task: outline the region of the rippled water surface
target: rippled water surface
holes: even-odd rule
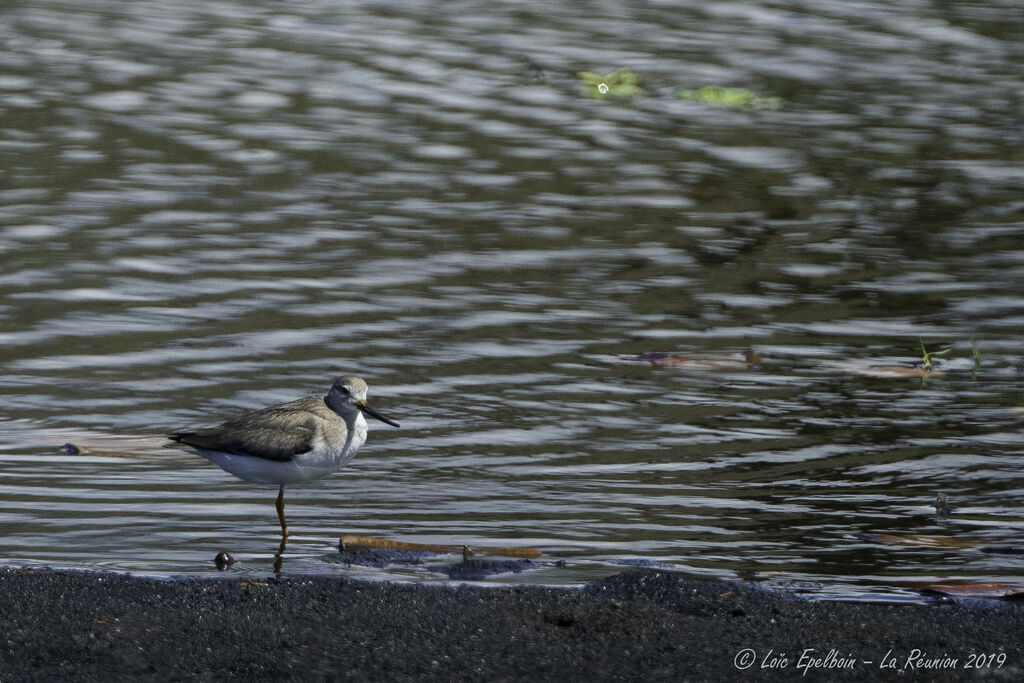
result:
[[[495,580],[572,584],[640,563],[715,577],[755,577],[814,591],[889,595],[931,583],[1024,582],[1024,378],[1024,22],[1018,2],[527,3],[113,2],[9,2],[0,25],[0,563],[102,568],[158,575],[213,572],[212,557],[223,548],[239,559],[236,570],[269,571],[279,540],[272,489],[243,484],[197,456],[162,447],[162,435],[326,389],[342,371],[368,379],[371,403],[403,424],[398,431],[375,422],[363,451],[345,470],[319,483],[289,488],[286,572],[368,572],[337,561],[336,541],[343,532],[420,543],[537,548],[540,568]],[[676,92],[710,85],[741,87],[782,100],[780,109],[736,111],[678,100]],[[634,100],[590,100],[574,73],[622,68],[644,75],[648,91]],[[926,350],[953,349],[928,378],[874,366],[911,367]],[[420,569],[395,568],[395,577],[438,578]],[[90,449],[78,456],[60,453],[65,441]]]

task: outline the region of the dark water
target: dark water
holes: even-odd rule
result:
[[[1024,582],[1024,556],[981,549],[1024,547],[1024,377],[1024,17],[1016,0],[998,2],[828,3],[277,3],[9,2],[0,26],[0,562],[172,574],[212,572],[216,552],[231,551],[243,570],[268,571],[278,544],[273,490],[243,484],[198,457],[160,447],[160,435],[326,389],[335,373],[355,372],[370,381],[372,402],[403,428],[374,425],[364,450],[346,470],[316,485],[290,488],[287,572],[363,572],[330,561],[342,532],[424,543],[538,548],[542,569],[496,580],[571,584],[645,562],[714,577],[758,577],[812,591],[888,595],[932,582]],[[742,87],[782,100],[779,110],[735,111],[677,100],[675,91],[709,85]],[[573,74],[621,68],[644,74],[649,90],[632,101],[590,100]],[[953,347],[938,375],[879,377],[875,365],[913,366],[923,340],[929,352]],[[703,358],[702,365],[628,360],[649,352]],[[92,448],[76,457],[57,452],[69,440]],[[738,358],[751,346],[763,359],[753,370]],[[936,514],[937,495],[946,495],[950,513]],[[403,568],[392,576],[437,577]]]

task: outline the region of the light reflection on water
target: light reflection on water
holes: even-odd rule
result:
[[[226,1],[192,11],[151,2],[15,5],[0,21],[0,388],[4,409],[0,426],[0,561],[170,574],[211,572],[214,554],[227,548],[247,571],[267,572],[277,546],[273,491],[241,484],[199,458],[161,447],[160,435],[324,389],[339,371],[365,375],[374,402],[404,425],[397,431],[373,430],[364,451],[342,474],[289,492],[290,540],[285,572],[370,572],[331,561],[342,532],[426,543],[536,547],[545,553],[541,569],[495,580],[572,583],[644,562],[710,576],[758,576],[789,585],[838,584],[840,592],[960,580],[1022,582],[1020,556],[980,552],[982,546],[1021,546],[1024,529],[1019,393],[1024,266],[1019,77],[1024,59],[1012,29],[1013,3],[965,3],[922,11],[881,3],[767,7],[687,2],[639,8],[599,4],[586,11],[521,3],[515,16],[478,2],[351,6],[311,3],[261,9]],[[644,73],[651,90],[635,102],[597,102],[582,97],[572,73],[621,67]],[[674,90],[736,84],[784,100],[779,111],[733,112],[675,100]],[[911,364],[921,337],[931,351],[955,345],[939,377],[871,377],[860,372],[874,365]],[[863,533],[960,538],[974,549],[871,543]],[[702,365],[655,365],[630,359],[655,351],[700,358]],[[757,348],[764,362],[749,371],[741,361],[745,347]],[[69,441],[93,447],[82,456],[57,453]],[[949,519],[935,515],[939,492],[953,505]],[[422,578],[416,570],[395,567],[390,576]],[[970,358],[973,338],[983,354],[979,370]]]

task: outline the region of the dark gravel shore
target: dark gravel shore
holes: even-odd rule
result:
[[[452,680],[659,680],[684,681],[787,680],[1024,680],[1024,604],[992,601],[925,606],[808,602],[761,590],[754,585],[695,581],[664,572],[632,571],[591,584],[582,589],[452,587],[364,582],[336,577],[265,579],[154,580],[115,574],[0,569],[0,681],[41,680]]]

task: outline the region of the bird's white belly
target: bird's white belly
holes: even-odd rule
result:
[[[330,449],[320,438],[314,441],[312,450],[287,461],[277,461],[251,456],[194,448],[196,452],[217,465],[227,472],[249,483],[278,485],[309,481],[325,477],[341,468],[351,460],[365,441],[367,434],[366,422],[359,416],[355,423],[351,440],[341,448]]]

